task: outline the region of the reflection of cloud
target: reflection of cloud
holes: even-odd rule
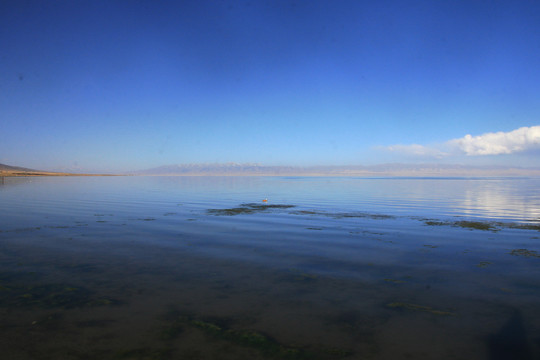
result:
[[[477,136],[467,135],[461,138],[453,139],[441,144],[436,144],[432,146],[426,146],[417,144],[405,145],[400,144],[384,147],[385,150],[402,154],[419,156],[440,158],[452,155],[463,154],[471,156],[511,154],[536,149],[540,149],[540,126],[534,126],[530,127],[524,127],[508,132],[497,132],[487,133]]]
[[[489,155],[508,154],[525,151],[536,148],[540,148],[540,126],[533,126],[531,127],[524,127],[508,132],[487,133],[482,135],[476,136],[467,135],[463,138],[451,140],[447,143],[451,146],[456,147],[467,155]]]
[[[423,156],[430,157],[441,158],[447,155],[449,155],[440,150],[433,147],[430,147],[417,144],[405,145],[397,144],[399,145],[394,145],[386,147],[385,149],[392,152],[396,152],[401,153],[407,155]]]
[[[506,220],[510,219],[514,221],[540,219],[540,210],[538,207],[537,200],[533,197],[527,196],[535,186],[533,182],[527,181],[520,181],[516,180],[508,186],[508,182],[490,181],[484,181],[473,184],[465,189],[462,194],[463,197],[456,198],[457,204],[457,209],[461,209],[465,215],[504,219]]]

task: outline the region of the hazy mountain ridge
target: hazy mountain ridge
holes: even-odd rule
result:
[[[255,163],[204,163],[202,164],[178,164],[166,165],[148,169],[123,173],[118,175],[174,176],[358,176],[373,177],[382,176],[411,177],[498,177],[540,176],[540,168],[511,167],[503,166],[473,166],[453,164],[408,164],[396,163],[365,166],[361,165],[349,166],[267,166]],[[55,175],[66,176],[70,175],[83,176],[98,176],[103,174],[86,174],[44,171],[8,165],[0,164],[0,176],[20,176]]]
[[[2,164],[0,164],[0,171],[24,171],[37,172],[40,170],[28,169],[30,168],[19,167]]]
[[[95,176],[93,174],[84,174],[64,172],[47,171],[31,169],[27,168],[8,165],[0,164],[0,177],[7,176],[5,177],[19,176]],[[105,174],[97,174],[96,176],[103,175]]]
[[[230,163],[223,164],[180,164],[166,165],[149,169],[131,172],[128,175],[142,175],[193,176],[197,175],[218,176],[318,176],[355,176],[540,176],[540,168],[507,167],[503,166],[475,166],[440,164],[383,164],[368,166],[359,165],[353,166],[310,166],[306,167],[288,166],[267,166],[250,163],[246,164]]]
[[[25,176],[48,175],[53,175],[56,173],[32,169],[22,167],[0,164],[0,176]]]

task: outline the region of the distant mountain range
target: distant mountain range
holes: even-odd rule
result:
[[[199,175],[214,176],[417,176],[455,177],[460,176],[540,176],[540,168],[530,168],[495,166],[473,166],[438,164],[385,164],[369,166],[314,166],[306,167],[284,166],[265,166],[258,164],[251,164],[225,163],[223,164],[182,164],[168,165],[127,173],[131,175],[193,176]]]
[[[474,166],[439,164],[384,164],[369,166],[311,166],[307,167],[287,166],[267,166],[250,163],[245,164],[233,163],[219,163],[215,164],[181,164],[167,165],[149,169],[124,173],[119,175],[173,176],[359,176],[370,177],[387,176],[410,177],[463,177],[504,176],[508,177],[517,176],[540,176],[540,168],[509,167],[501,166]],[[58,176],[66,176],[70,175],[81,176],[90,174],[78,174],[59,172],[50,172],[0,164],[0,176],[37,176],[41,175]],[[100,175],[91,174],[95,177]]]

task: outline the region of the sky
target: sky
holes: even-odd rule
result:
[[[540,167],[540,2],[531,0],[513,1],[346,1],[277,1],[137,1],[91,0],[42,1],[8,0],[0,2],[0,163],[39,169],[95,172],[139,170],[168,164],[237,162],[267,165],[371,165],[381,163],[443,163]]]

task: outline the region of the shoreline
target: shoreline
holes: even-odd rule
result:
[[[244,174],[216,173],[215,174],[205,173],[169,174],[87,174],[65,173],[33,172],[0,172],[0,178],[7,177],[105,177],[114,176],[137,177],[329,177],[358,178],[450,178],[531,178],[539,178],[540,174],[534,174],[526,173],[522,174],[516,173],[469,173],[451,173],[447,174],[441,173],[427,173],[423,174],[417,173],[373,173],[343,174],[335,173],[331,174],[325,173],[288,173],[280,174],[262,173],[258,174],[248,173]]]
[[[84,174],[66,173],[44,172],[31,172],[17,171],[12,172],[0,172],[0,177],[28,177],[51,176],[123,176],[116,174]]]

